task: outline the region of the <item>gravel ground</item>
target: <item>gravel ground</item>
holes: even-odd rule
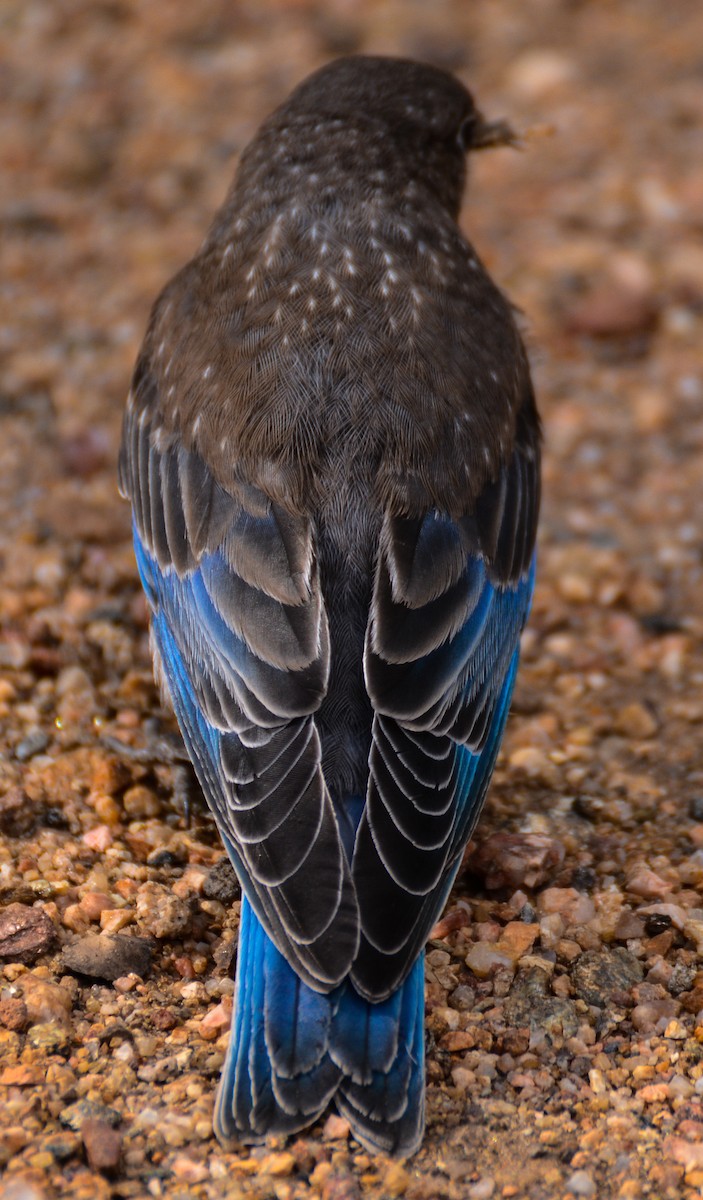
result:
[[[0,486],[0,1164],[5,1198],[114,1197],[437,1198],[703,1197],[703,620],[701,613],[703,426],[703,10],[697,0],[434,0],[431,5],[395,0],[150,2],[141,0],[5,0],[0,13],[0,139],[6,179],[0,204],[3,240]],[[537,595],[505,746],[476,842],[428,951],[428,1132],[422,1152],[403,1166],[362,1152],[336,1116],[296,1141],[225,1155],[211,1136],[212,1099],[228,1033],[239,896],[212,826],[190,791],[151,677],[144,603],[136,581],[126,506],[116,497],[115,460],[123,398],[151,299],[196,246],[229,180],[233,159],[266,113],[302,75],[336,54],[358,50],[420,55],[462,72],[489,115],[544,129],[523,154],[499,150],[478,160],[462,220],[492,272],[523,311],[546,429],[545,497]]]

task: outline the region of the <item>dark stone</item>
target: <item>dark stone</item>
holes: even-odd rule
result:
[[[147,976],[151,968],[152,946],[150,941],[134,936],[122,935],[88,934],[65,948],[63,952],[64,967],[72,972],[106,980],[111,982],[120,977],[133,973],[143,978]]]
[[[670,978],[668,982],[667,989],[671,995],[677,996],[693,988],[695,979],[697,974],[697,967],[693,964],[686,964],[679,961],[674,967]]]
[[[180,1022],[178,1017],[172,1008],[158,1008],[153,1014],[151,1018],[153,1027],[163,1032],[169,1032],[178,1026]]]
[[[69,829],[69,823],[63,810],[60,807],[50,806],[40,813],[41,824],[47,828],[60,829]]]
[[[15,748],[15,756],[18,761],[26,761],[43,752],[49,746],[49,737],[44,731],[38,730],[26,736]]]
[[[42,1142],[42,1149],[51,1153],[56,1160],[61,1161],[68,1159],[78,1152],[80,1147],[80,1142],[74,1133],[62,1132],[57,1132],[48,1139]]]
[[[603,798],[586,795],[579,795],[574,800],[572,806],[572,811],[577,815],[591,822],[596,823],[606,808],[606,802]]]
[[[96,1100],[82,1099],[68,1106],[59,1113],[59,1119],[61,1124],[77,1132],[81,1131],[85,1122],[90,1120],[99,1122],[115,1128],[120,1124],[122,1118],[118,1111]]]
[[[460,985],[448,996],[448,1002],[449,1006],[459,1011],[472,1011],[476,1002],[476,991],[467,985]]]
[[[662,913],[651,913],[646,916],[645,921],[645,931],[649,937],[655,937],[671,928],[672,924],[672,919],[668,914]]]
[[[504,1006],[505,1020],[514,1027],[528,1027],[533,1031],[541,1031],[552,1037],[557,1036],[565,1039],[576,1034],[581,1021],[573,1001],[549,995],[549,974],[538,966],[518,975]]]
[[[587,951],[578,958],[571,969],[570,978],[576,995],[589,1004],[602,1008],[612,1004],[622,1007],[631,1002],[630,992],[633,986],[641,982],[643,975],[642,965],[635,956],[622,947],[609,949]]]
[[[0,958],[27,964],[31,964],[54,944],[57,935],[52,921],[41,908],[34,908],[20,903],[11,903],[0,914]]]
[[[0,831],[10,837],[20,837],[31,832],[40,815],[40,806],[30,801],[22,789],[18,787],[12,787],[4,795],[0,796]]]
[[[588,893],[593,890],[597,882],[597,878],[596,874],[592,868],[587,866],[577,866],[572,873],[570,882],[572,887],[579,891]]]
[[[240,886],[232,865],[227,857],[223,856],[210,870],[204,882],[203,889],[203,894],[206,898],[216,900],[226,906],[230,905],[241,896]]]
[[[158,848],[148,855],[146,862],[148,866],[156,868],[172,868],[181,865],[185,860],[185,855],[183,852],[179,853],[166,848]]]

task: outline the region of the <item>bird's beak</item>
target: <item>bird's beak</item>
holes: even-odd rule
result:
[[[522,144],[522,139],[505,120],[499,120],[490,122],[485,120],[479,113],[478,119],[471,131],[471,140],[470,149],[474,150],[502,146],[510,146],[514,148],[520,148]]]

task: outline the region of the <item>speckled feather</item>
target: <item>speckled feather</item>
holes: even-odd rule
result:
[[[242,158],[234,184],[199,253],[158,297],[140,355],[125,419],[119,479],[133,506],[137,560],[150,604],[155,658],[206,795],[245,890],[247,982],[239,971],[232,1047],[221,1085],[217,1129],[223,1141],[302,1127],[334,1096],[365,1145],[405,1154],[416,1148],[422,1131],[422,1022],[419,954],[451,885],[483,800],[504,726],[532,584],[532,563],[539,502],[539,428],[527,362],[511,310],[456,225],[467,151],[485,126],[463,86],[442,71],[402,60],[354,58],[333,64],[306,81],[264,125]]]
[[[373,480],[373,499],[397,513],[424,512],[429,506],[460,516],[502,465],[514,439],[518,410],[531,405],[528,367],[511,310],[455,224],[466,163],[456,132],[474,108],[463,87],[441,73],[428,93],[421,67],[411,64],[404,90],[388,92],[380,75],[365,106],[345,113],[342,82],[335,86],[336,105],[325,113],[317,88],[310,83],[268,120],[244,155],[232,189],[199,254],[168,285],[156,305],[142,351],[142,363],[158,393],[158,423],[193,450],[203,445],[211,472],[227,488],[243,478],[297,511],[308,512],[339,482],[341,446],[345,474],[351,453],[356,473]],[[423,116],[439,107],[446,128],[423,130]],[[137,412],[144,401],[138,386],[133,397]],[[352,82],[358,60],[346,60]]]

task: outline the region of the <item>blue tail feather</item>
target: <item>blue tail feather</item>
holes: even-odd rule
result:
[[[424,1127],[425,1073],[424,1066],[424,951],[416,961],[410,974],[396,994],[400,999],[397,1027],[397,1052],[388,1072],[373,1071],[369,1084],[360,1085],[348,1078],[342,1080],[336,1102],[339,1112],[348,1117],[356,1138],[372,1150],[404,1156],[412,1154],[419,1147]]]
[[[265,961],[268,938],[246,899],[242,903],[234,1015],[231,1038],[219,1086],[215,1114],[215,1127],[225,1140],[257,1141],[274,1127],[278,1132],[289,1133],[299,1128],[303,1122],[278,1105],[274,1092],[272,1068],[265,1033]]]
[[[348,987],[335,1022],[330,1050],[333,1057],[339,1064],[344,1074],[360,1085],[370,1084],[375,1071],[389,1072],[398,1053],[399,1035],[399,1022],[402,994],[402,989],[398,989],[391,997],[379,1003],[371,1004],[357,993],[352,987]]]
[[[424,1083],[424,955],[417,962],[407,980],[394,995],[376,1005],[361,998],[349,982],[326,994],[315,992],[303,983],[273,944],[245,896],[242,907],[232,1034],[218,1092],[215,1119],[215,1131],[224,1142],[255,1142],[272,1133],[287,1134],[304,1127],[323,1113],[332,1098],[349,1119],[356,1137],[374,1149],[410,1155],[419,1142],[423,1123]]]
[[[265,989],[265,1022],[268,1048],[277,1073],[285,1078],[292,1078],[319,1065],[327,1050],[332,1013],[332,1007],[327,995],[316,993],[304,986],[297,975],[282,970],[272,951],[273,947],[270,942],[266,949],[264,965]]]

